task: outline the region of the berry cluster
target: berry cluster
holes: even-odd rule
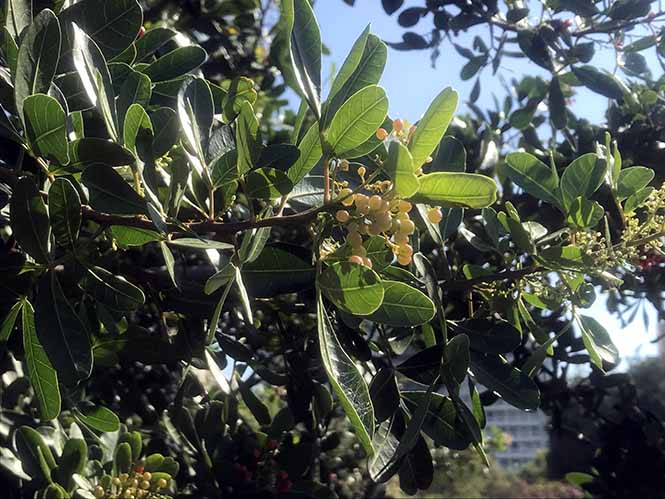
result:
[[[170,486],[170,478],[168,474],[162,473],[152,473],[145,471],[143,465],[137,465],[131,473],[123,473],[114,477],[107,475],[103,476],[99,484],[93,490],[93,494],[96,498],[115,499],[170,499],[170,496],[162,494],[160,491]]]

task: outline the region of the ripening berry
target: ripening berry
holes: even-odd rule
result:
[[[376,135],[377,139],[382,141],[386,139],[388,136],[388,132],[383,128],[379,128],[378,130],[377,128]]]
[[[338,210],[336,213],[336,220],[341,223],[345,223],[349,221],[350,217],[349,211],[345,210]]]
[[[150,482],[146,480],[143,480],[140,484],[140,488],[143,489],[148,489],[150,486]]]
[[[349,171],[349,161],[345,159],[344,159],[340,161],[339,166],[340,170],[343,171]]]
[[[358,255],[353,255],[348,258],[348,262],[356,264],[363,265],[363,257],[357,256]]]
[[[129,476],[127,473],[123,473],[119,475],[119,478],[121,483],[125,483],[128,480]]]
[[[349,206],[353,205],[354,201],[352,194],[352,190],[348,188],[343,188],[339,193],[339,197],[342,201],[340,202],[345,206]]]
[[[349,232],[347,236],[347,240],[350,245],[354,248],[358,247],[360,246],[361,248],[363,241],[362,236],[356,231],[354,232]]]
[[[150,481],[152,478],[152,474],[149,472],[145,472],[142,477],[144,481],[145,480]]]
[[[405,244],[409,242],[409,235],[405,233],[399,232],[393,236],[393,237],[396,244],[400,245]]]
[[[371,211],[377,211],[381,209],[383,202],[382,198],[378,195],[374,195],[369,198],[369,206]]]
[[[410,264],[411,262],[412,257],[411,256],[403,255],[398,255],[397,260],[400,265],[404,265],[405,266]]]
[[[363,265],[371,269],[373,264],[372,265],[372,260],[368,257],[364,257],[363,260]]]
[[[145,35],[146,31],[145,27],[143,26],[141,26],[137,34],[137,38],[141,38]]]
[[[427,216],[428,220],[432,223],[435,224],[439,224],[443,218],[443,214],[439,208],[433,208],[428,211]]]
[[[99,485],[95,487],[93,491],[93,495],[97,498],[102,498],[105,494],[105,493],[104,489],[100,486]]]
[[[158,488],[166,488],[168,484],[166,480],[162,478],[158,480],[156,485],[157,485]]]
[[[390,203],[389,201],[384,199],[383,201],[382,199],[381,211],[387,213],[390,211]]]
[[[407,219],[408,220],[401,220],[400,227],[400,233],[407,234],[409,235],[414,233],[415,229],[415,225],[412,221]]]
[[[429,164],[432,163],[433,159],[431,156],[428,156],[425,160],[425,164]]]
[[[412,208],[412,204],[409,202],[405,200],[400,200],[398,204],[398,211],[401,213],[406,213],[410,212]]]
[[[393,121],[393,128],[396,132],[401,133],[404,127],[404,124],[402,120],[400,119],[396,119],[394,120]]]
[[[369,232],[369,226],[366,224],[364,223],[359,226],[358,231],[361,235],[367,235]]]
[[[352,252],[354,256],[359,256],[363,258],[367,256],[367,251],[365,247],[361,245],[361,246],[356,247],[352,247]]]
[[[368,230],[369,234],[375,236],[379,235],[382,231],[381,229],[382,229],[381,225],[378,223],[374,222],[372,223],[371,223]]]
[[[366,169],[364,166],[360,166],[357,170],[357,173],[359,177],[364,178],[364,177],[366,173]]]
[[[408,244],[403,244],[398,247],[398,256],[407,256],[411,257],[413,254],[413,247]]]

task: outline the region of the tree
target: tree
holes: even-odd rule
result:
[[[286,81],[303,99],[289,134],[262,125],[258,111],[264,103],[252,80],[238,73],[216,84],[199,76],[207,52],[198,45],[174,46],[175,31],[156,27],[143,33],[143,12],[136,0],[83,0],[67,7],[12,0],[5,8],[2,53],[2,205],[3,319],[0,336],[8,348],[2,364],[11,383],[3,400],[12,437],[3,441],[3,464],[21,484],[45,497],[139,495],[186,494],[209,497],[279,493],[331,496],[330,452],[341,445],[340,417],[352,426],[354,460],[365,455],[366,475],[377,485],[398,474],[401,488],[409,494],[429,488],[433,475],[430,446],[474,450],[485,460],[483,406],[499,396],[520,409],[533,410],[540,406],[539,369],[584,360],[602,371],[617,365],[618,353],[601,324],[581,312],[595,297],[593,282],[616,286],[642,256],[660,248],[664,191],[649,187],[654,172],[644,167],[622,168],[621,156],[610,137],[564,167],[522,151],[508,155],[504,172],[467,172],[465,145],[445,132],[455,113],[459,95],[450,88],[443,89],[417,124],[388,117],[388,98],[379,84],[388,49],[369,29],[360,35],[323,102],[321,96],[321,34],[308,1],[283,0],[271,52]],[[167,365],[156,373],[174,396],[157,404],[168,412],[133,408],[112,396],[123,421],[101,401],[111,398],[100,385],[131,363]],[[547,225],[529,219],[529,212],[501,197],[495,177],[510,180],[552,217]],[[138,385],[131,395],[153,406],[155,387]],[[265,403],[271,385],[278,388],[272,411]],[[208,384],[193,372],[208,370]]]

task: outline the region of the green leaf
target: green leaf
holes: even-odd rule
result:
[[[604,216],[605,211],[598,202],[589,200],[578,196],[572,203],[568,210],[567,222],[575,226],[581,228],[592,228],[596,226]]]
[[[81,0],[61,12],[60,16],[63,27],[69,27],[72,22],[76,23],[82,30],[89,34],[101,50],[105,58],[109,60],[123,52],[135,40],[143,21],[142,8],[136,0],[110,0],[100,4],[98,0]],[[67,51],[72,43],[67,40],[72,38],[68,29],[63,32],[63,58]]]
[[[72,476],[77,473],[81,473],[86,465],[88,448],[86,442],[83,438],[71,438],[66,441],[61,454],[58,459],[58,464],[52,474],[56,481],[61,484],[64,488],[69,489],[74,483]]]
[[[458,415],[455,406],[450,398],[437,393],[432,393],[430,403],[423,422],[422,429],[433,441],[436,447],[444,446],[452,449],[461,450],[466,449],[471,442],[471,437],[469,433]],[[404,391],[402,394],[403,398],[412,406],[418,407],[425,402],[426,391]]]
[[[261,168],[250,172],[246,176],[247,195],[251,198],[258,199],[275,199],[286,195],[290,193],[293,187],[292,183],[288,176],[282,171],[271,168]]]
[[[385,280],[382,283],[384,291],[383,300],[378,308],[366,318],[370,320],[395,327],[412,327],[427,323],[434,317],[435,309],[433,302],[422,292],[402,282]]]
[[[144,62],[153,54],[176,36],[177,32],[168,28],[159,26],[147,30],[142,37],[134,41],[134,45],[136,48],[136,55],[135,62],[140,63]]]
[[[647,186],[653,179],[655,174],[652,169],[640,166],[636,166],[627,168],[620,171],[617,184],[617,196],[620,201],[628,198]]]
[[[41,434],[31,427],[25,426],[20,426],[16,431],[15,437],[15,442],[17,454],[26,473],[38,482],[47,483],[51,481],[51,472],[56,466],[56,462],[53,454]]]
[[[458,386],[463,382],[466,377],[469,366],[470,359],[469,355],[470,347],[470,341],[468,336],[462,333],[455,336],[448,342],[446,349],[446,357],[441,367],[441,376],[445,383],[452,383]]]
[[[277,246],[266,246],[257,258],[252,262],[245,264],[242,269],[243,278],[250,295],[259,298],[264,297],[268,298],[280,294],[298,292],[309,288],[314,284],[315,270],[311,263],[307,259],[307,255],[300,247],[283,245]]]
[[[346,414],[355,430],[356,435],[370,457],[374,452],[372,444],[374,433],[374,411],[368,387],[362,375],[353,361],[343,349],[334,331],[325,309],[321,295],[317,292],[317,317],[319,346],[324,367],[332,387],[337,395]]]
[[[3,9],[3,20],[7,30],[13,39],[19,39],[24,29],[28,27],[32,21],[33,13],[32,0],[7,0]]]
[[[557,246],[546,248],[540,252],[540,256],[546,265],[556,269],[557,266],[569,269],[579,269],[587,267],[591,264],[591,259],[586,257],[586,256],[582,249],[576,246],[569,245],[561,247]]]
[[[108,213],[122,215],[147,214],[147,206],[145,200],[110,166],[98,164],[87,167],[81,177],[82,182],[89,190],[90,205],[97,210]]]
[[[324,107],[323,124],[328,125],[330,120],[349,97],[367,86],[378,84],[383,73],[387,57],[387,47],[377,35],[369,34],[369,25],[355,43],[335,78],[327,101]]]
[[[284,30],[285,53],[288,57],[282,68],[286,81],[307,101],[316,118],[320,119],[321,67],[321,59],[322,47],[319,27],[309,0],[285,0],[282,4],[282,16],[280,23]]]
[[[514,183],[526,192],[531,195],[555,206],[560,206],[560,201],[557,194],[558,186],[558,179],[555,173],[547,166],[536,157],[526,152],[516,152],[506,155],[506,170],[509,177]]]
[[[8,313],[0,324],[0,342],[4,342],[8,341],[11,334],[15,326],[18,315],[23,305],[23,301],[21,300],[15,303],[11,308]]]
[[[443,350],[443,344],[438,344],[431,347],[423,349],[410,357],[397,367],[400,372],[406,376],[424,385],[431,385],[439,374],[442,362]]]
[[[55,239],[60,245],[69,247],[73,246],[78,238],[82,218],[81,209],[81,201],[78,192],[69,180],[59,176],[51,186],[48,192],[49,210],[49,218]]]
[[[36,155],[40,156],[64,166],[69,162],[68,147],[66,131],[66,114],[56,99],[44,94],[36,94],[28,97],[24,100],[23,106],[24,120],[26,128],[26,133],[30,146]]]
[[[417,193],[410,198],[413,202],[445,207],[458,207],[483,208],[491,205],[496,201],[497,193],[496,183],[489,177],[480,174],[449,172],[437,172],[419,176],[420,187]]]
[[[223,306],[230,291],[235,281],[237,273],[235,266],[229,263],[220,271],[211,277],[206,283],[204,290],[205,294],[210,294],[215,291],[220,287],[225,286],[223,291],[216,305],[211,318],[208,324],[207,333],[207,344],[211,343],[217,329]]]
[[[175,144],[178,139],[180,129],[178,115],[174,110],[170,108],[162,107],[150,112],[149,114],[155,133],[152,146],[155,157],[160,157],[166,154]]]
[[[133,459],[132,458],[132,453],[130,444],[126,442],[122,442],[116,447],[113,462],[113,472],[118,475],[124,473],[130,473]]]
[[[74,24],[72,25],[73,33],[73,61],[89,101],[96,107],[103,118],[110,137],[115,141],[118,136],[118,122],[114,91],[111,76],[105,58],[97,45],[87,34]]]
[[[614,344],[608,332],[595,318],[582,315],[578,317],[578,323],[582,336],[583,342],[590,356],[592,363],[602,371],[604,371],[603,362],[614,366],[618,364],[620,359],[618,350]]]
[[[178,288],[178,284],[176,279],[175,268],[175,260],[173,254],[168,246],[165,241],[159,241],[160,249],[162,253],[167,271],[172,282],[175,287]]]
[[[413,134],[409,142],[409,149],[412,155],[414,167],[418,168],[425,163],[439,144],[447,129],[453,117],[457,107],[458,101],[458,93],[449,87],[443,90],[432,102],[422,118],[417,124],[416,130]]]
[[[621,99],[624,95],[624,89],[615,76],[607,72],[599,70],[589,64],[581,67],[573,67],[572,72],[582,84],[594,92],[611,99]]]
[[[127,149],[133,152],[135,156],[139,157],[139,151],[137,148],[143,138],[149,137],[151,142],[154,135],[154,130],[150,118],[144,109],[141,104],[135,103],[130,106],[126,113],[124,121],[123,136],[124,144]]]
[[[87,269],[87,275],[84,284],[84,289],[93,296],[95,300],[103,304],[112,310],[120,312],[128,312],[136,309],[145,302],[145,297],[141,289],[100,267],[95,266]]]
[[[495,354],[512,352],[520,346],[521,342],[521,332],[508,322],[503,320],[477,319],[469,319],[455,325],[455,329],[466,334],[470,341],[470,345],[472,349],[485,353],[491,353]]]
[[[134,161],[134,157],[132,152],[119,144],[112,141],[99,138],[89,137],[84,137],[71,142],[69,146],[70,163],[66,171],[81,171],[93,165],[106,165],[111,167],[131,165]]]
[[[119,130],[124,130],[125,117],[130,107],[134,104],[138,104],[144,108],[149,105],[152,92],[150,79],[146,75],[133,70],[124,80],[120,88],[117,101],[118,125]]]
[[[220,288],[234,281],[236,272],[233,264],[227,263],[217,272],[210,277],[206,282],[204,289],[205,294],[212,294]]]
[[[624,205],[624,209],[625,213],[631,213],[642,206],[644,202],[655,190],[653,187],[647,187],[640,190],[631,196],[625,201]]]
[[[312,169],[318,163],[322,156],[322,150],[319,133],[319,126],[317,121],[311,125],[298,146],[300,153],[298,160],[287,170],[287,175],[294,185],[298,184]]]
[[[73,307],[64,294],[60,283],[55,273],[51,272],[42,277],[39,284],[36,306],[36,321],[38,337],[52,364],[58,373],[58,377],[66,386],[74,386],[80,381],[88,378],[92,370],[92,357],[89,333]]]
[[[255,167],[257,162],[260,149],[260,131],[259,124],[251,104],[245,101],[241,106],[236,125],[236,143],[238,154],[238,173],[242,176]]]
[[[201,171],[206,164],[205,150],[207,150],[209,138],[214,116],[214,106],[210,89],[206,81],[201,78],[194,78],[184,85],[178,93],[178,114],[183,132],[190,150],[195,153],[200,163],[199,168]]]
[[[53,367],[38,337],[35,325],[35,319],[33,305],[25,299],[22,309],[23,344],[28,377],[34,390],[40,418],[44,420],[53,420],[59,415],[61,407],[61,401],[59,389],[57,372]]]
[[[399,408],[400,398],[400,394],[395,376],[394,370],[383,366],[376,374],[372,380],[369,387],[370,394],[375,414],[376,420],[380,423],[387,420],[392,417]]]
[[[478,382],[498,394],[508,403],[521,410],[536,410],[540,403],[540,395],[538,387],[526,374],[508,364],[500,355],[486,355],[472,354],[471,363],[471,371]]]
[[[392,430],[394,422],[394,418],[389,421],[384,421],[377,427],[371,443],[374,452],[368,462],[368,469],[371,479],[376,482],[384,475],[386,470],[390,467],[391,461],[396,451],[400,441],[393,435]]]
[[[190,46],[180,47],[162,56],[145,68],[142,72],[149,77],[152,82],[160,82],[175,79],[191,72],[205,62],[207,57],[206,51],[197,45],[188,45]]]
[[[615,0],[605,14],[614,20],[634,19],[645,16],[649,13],[652,1],[650,0]]]
[[[203,238],[179,238],[168,241],[168,244],[174,246],[178,247],[202,250],[214,249],[223,251],[234,250],[235,248],[232,244],[221,241],[216,241]]]
[[[23,35],[18,52],[14,85],[15,103],[18,115],[23,117],[23,103],[26,97],[39,93],[47,94],[57,68],[60,49],[61,37],[58,19],[50,9],[43,9],[34,19]]]
[[[47,263],[49,259],[49,250],[50,228],[46,206],[33,179],[28,177],[24,177],[19,179],[13,190],[10,202],[12,232],[22,249],[39,263]]]
[[[340,309],[353,315],[368,315],[378,310],[384,298],[384,288],[378,275],[372,270],[362,265],[348,262],[337,262],[327,267],[318,278],[318,286],[325,296]]]
[[[441,141],[438,152],[432,163],[429,165],[432,171],[464,172],[466,169],[467,154],[464,145],[456,138],[449,136],[445,136]]]
[[[581,156],[567,166],[561,178],[560,187],[564,207],[569,210],[574,200],[578,197],[589,199],[601,185],[604,180],[607,168],[606,162],[593,153],[589,153]]]
[[[80,408],[74,413],[79,420],[89,427],[100,432],[108,433],[118,431],[120,425],[120,421],[117,415],[109,409],[100,405],[88,405]]]
[[[384,164],[384,168],[389,177],[392,179],[395,192],[399,197],[405,198],[409,198],[417,192],[420,186],[418,178],[414,172],[414,163],[408,148],[398,141],[391,141],[389,148],[388,156]]]
[[[264,403],[258,398],[246,383],[240,383],[239,388],[243,401],[258,423],[263,426],[270,425],[272,420],[268,409]]]
[[[257,97],[257,92],[254,88],[254,83],[251,79],[244,77],[237,77],[232,80],[227,80],[221,83],[221,87],[211,86],[212,89],[224,94],[221,100],[221,110],[223,114],[223,118],[228,122],[232,121],[240,111],[242,105],[246,102],[253,105],[256,101]],[[216,98],[216,106],[218,101]]]
[[[325,135],[326,140],[332,149],[338,157],[343,157],[345,153],[359,146],[371,137],[382,124],[387,115],[388,107],[388,101],[384,89],[375,85],[371,85],[364,88],[353,95],[342,105],[332,119],[330,126]]]
[[[227,186],[234,192],[237,190],[238,171],[237,166],[237,152],[236,149],[229,151],[213,162],[210,166],[210,175],[215,189],[221,188]]]

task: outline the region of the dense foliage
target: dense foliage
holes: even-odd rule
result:
[[[467,160],[477,127],[451,126],[459,99],[455,90],[444,88],[418,121],[388,117],[388,98],[379,83],[387,55],[387,46],[367,29],[360,35],[322,100],[321,35],[308,0],[283,0],[268,60],[257,57],[265,10],[253,2],[219,2],[217,16],[232,24],[241,48],[254,44],[245,64],[226,65],[201,47],[223,24],[192,13],[183,19],[191,37],[188,44],[171,28],[156,25],[144,32],[142,7],[134,0],[83,0],[73,3],[12,0],[5,5],[0,76],[0,180],[2,285],[0,289],[3,397],[1,466],[12,474],[11,487],[46,497],[137,497],[281,494],[350,495],[335,473],[363,460],[362,470],[353,470],[368,495],[396,474],[405,493],[427,489],[433,480],[432,448],[473,449],[485,461],[483,407],[498,397],[525,411],[541,406],[541,366],[550,374],[571,363],[590,363],[596,373],[615,367],[619,354],[602,325],[581,311],[595,300],[595,286],[618,287],[662,247],[664,191],[650,186],[655,173],[649,168],[625,164],[609,133],[589,138],[593,151],[512,151],[500,165]],[[291,124],[274,123],[272,110],[279,104],[272,63],[303,101]],[[526,93],[542,91],[541,83],[532,79]],[[346,463],[330,454],[344,447]]]

